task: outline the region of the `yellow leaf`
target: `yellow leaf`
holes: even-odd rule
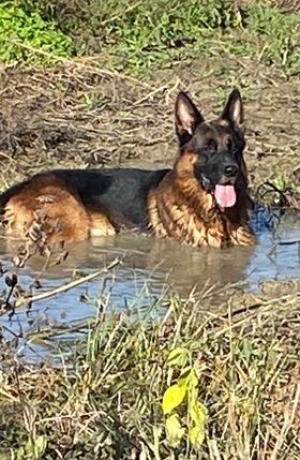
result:
[[[206,408],[202,403],[198,401],[194,401],[191,405],[191,418],[195,425],[199,428],[203,428],[204,425],[207,419],[208,412]]]
[[[188,436],[189,440],[193,446],[199,448],[203,443],[205,437],[205,433],[203,427],[202,429],[198,427],[194,426],[195,427],[190,428],[188,432]]]
[[[177,414],[173,414],[166,419],[166,431],[168,443],[173,447],[176,447],[179,443],[183,436],[185,431],[183,427],[181,427],[178,416]]]
[[[163,411],[165,415],[169,414],[173,409],[180,405],[184,398],[186,393],[186,388],[184,387],[180,387],[180,386],[176,384],[171,386],[165,391],[165,392],[163,396],[162,407]]]
[[[166,362],[167,366],[173,367],[176,366],[182,367],[185,366],[188,358],[188,352],[187,350],[183,348],[178,347],[176,348],[170,352]]]
[[[41,435],[36,437],[33,442],[34,442],[34,449],[37,455],[37,457],[39,457],[43,455],[46,449],[47,445],[47,440],[45,436]]]

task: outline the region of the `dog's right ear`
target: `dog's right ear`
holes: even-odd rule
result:
[[[175,120],[176,132],[179,139],[180,145],[182,145],[189,140],[192,136],[197,126],[205,120],[195,105],[186,93],[182,91],[180,91],[177,97],[175,105]]]

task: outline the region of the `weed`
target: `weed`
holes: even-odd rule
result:
[[[162,407],[166,420],[166,434],[168,442],[172,446],[178,446],[185,434],[188,441],[195,447],[201,447],[204,440],[204,430],[207,417],[207,412],[206,408],[198,399],[198,390],[197,388],[200,383],[201,371],[201,365],[198,363],[192,363],[192,356],[188,349],[176,348],[169,354],[166,365],[170,368],[180,367],[180,374],[176,383],[168,387],[163,396]],[[182,402],[186,402],[185,417],[186,428],[183,427],[178,411],[178,406],[182,406]]]
[[[39,0],[34,5],[26,0],[17,0],[13,2],[6,2],[0,11],[0,32],[2,29],[2,61],[9,62],[18,59],[38,60],[36,50],[40,50],[39,60],[48,62],[44,52],[69,57],[75,54],[84,55],[99,55],[99,60],[108,67],[131,73],[142,74],[159,68],[170,67],[174,62],[197,58],[199,55],[212,56],[227,54],[280,64],[287,72],[296,73],[300,71],[299,62],[300,12],[285,13],[272,3],[262,0],[236,3],[228,0],[188,0],[184,2],[172,0],[167,3],[163,0],[154,0],[150,3],[145,0],[122,1],[112,0],[105,2],[98,0],[76,2]]]
[[[53,61],[56,56],[72,56],[72,46],[71,39],[66,36],[56,28],[54,22],[48,22],[44,20],[36,9],[32,8],[28,11],[20,6],[20,2],[14,2],[8,1],[0,6],[0,58],[2,62],[9,63],[14,61],[23,60],[32,62],[41,61],[46,64]]]
[[[291,67],[292,70],[299,71],[300,49],[299,43],[300,29],[300,14],[294,14],[284,15],[279,9],[272,7],[258,4],[251,4],[247,12],[246,26],[253,36],[256,37],[260,44],[260,58],[263,58],[271,63],[277,62],[285,66]]]
[[[101,96],[95,92],[90,92],[85,95],[84,100],[84,106],[89,110],[93,110],[97,109],[99,111],[104,111],[110,101],[108,98],[102,97],[101,99]]]
[[[136,73],[144,73],[151,69],[170,66],[174,62],[196,57],[200,54],[208,56],[224,53],[253,58],[271,63],[276,62],[292,72],[299,72],[299,32],[300,16],[297,12],[284,13],[277,7],[263,0],[256,2],[251,1],[238,4],[225,0],[202,1],[190,0],[183,2],[172,0],[166,4],[164,0],[155,0],[150,3],[143,0],[136,0],[131,2],[111,0],[104,3],[99,0],[83,1],[73,6],[64,0],[51,3],[40,0],[39,5],[42,11],[50,16],[54,16],[62,30],[72,38],[79,53],[84,54],[104,53],[107,64],[121,70]]]

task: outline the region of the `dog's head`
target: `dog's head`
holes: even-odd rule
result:
[[[196,179],[201,189],[213,195],[218,206],[222,209],[234,206],[236,202],[239,189],[247,187],[246,168],[243,157],[243,152],[245,145],[244,135],[242,127],[243,119],[243,105],[241,96],[238,90],[234,89],[231,93],[219,118],[210,122],[206,122],[198,109],[186,93],[182,92],[178,94],[175,106],[176,131],[179,140],[180,154],[175,166],[176,173],[182,177],[188,177]]]

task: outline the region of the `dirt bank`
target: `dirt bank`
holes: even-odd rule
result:
[[[176,152],[176,142],[173,125],[173,102],[179,88],[187,89],[203,109],[203,113],[208,116],[218,113],[228,93],[234,85],[240,87],[245,100],[246,121],[248,142],[247,159],[253,183],[257,184],[272,175],[284,173],[295,183],[295,171],[299,164],[298,160],[300,115],[299,107],[300,97],[300,76],[287,77],[279,68],[272,68],[246,60],[237,61],[220,58],[177,65],[172,69],[154,74],[143,81],[117,74],[98,68],[96,60],[88,60],[64,63],[51,70],[29,70],[21,66],[2,68],[0,83],[0,141],[1,189],[35,171],[60,166],[92,166],[136,164],[143,166],[149,163],[153,166],[171,163]]]

